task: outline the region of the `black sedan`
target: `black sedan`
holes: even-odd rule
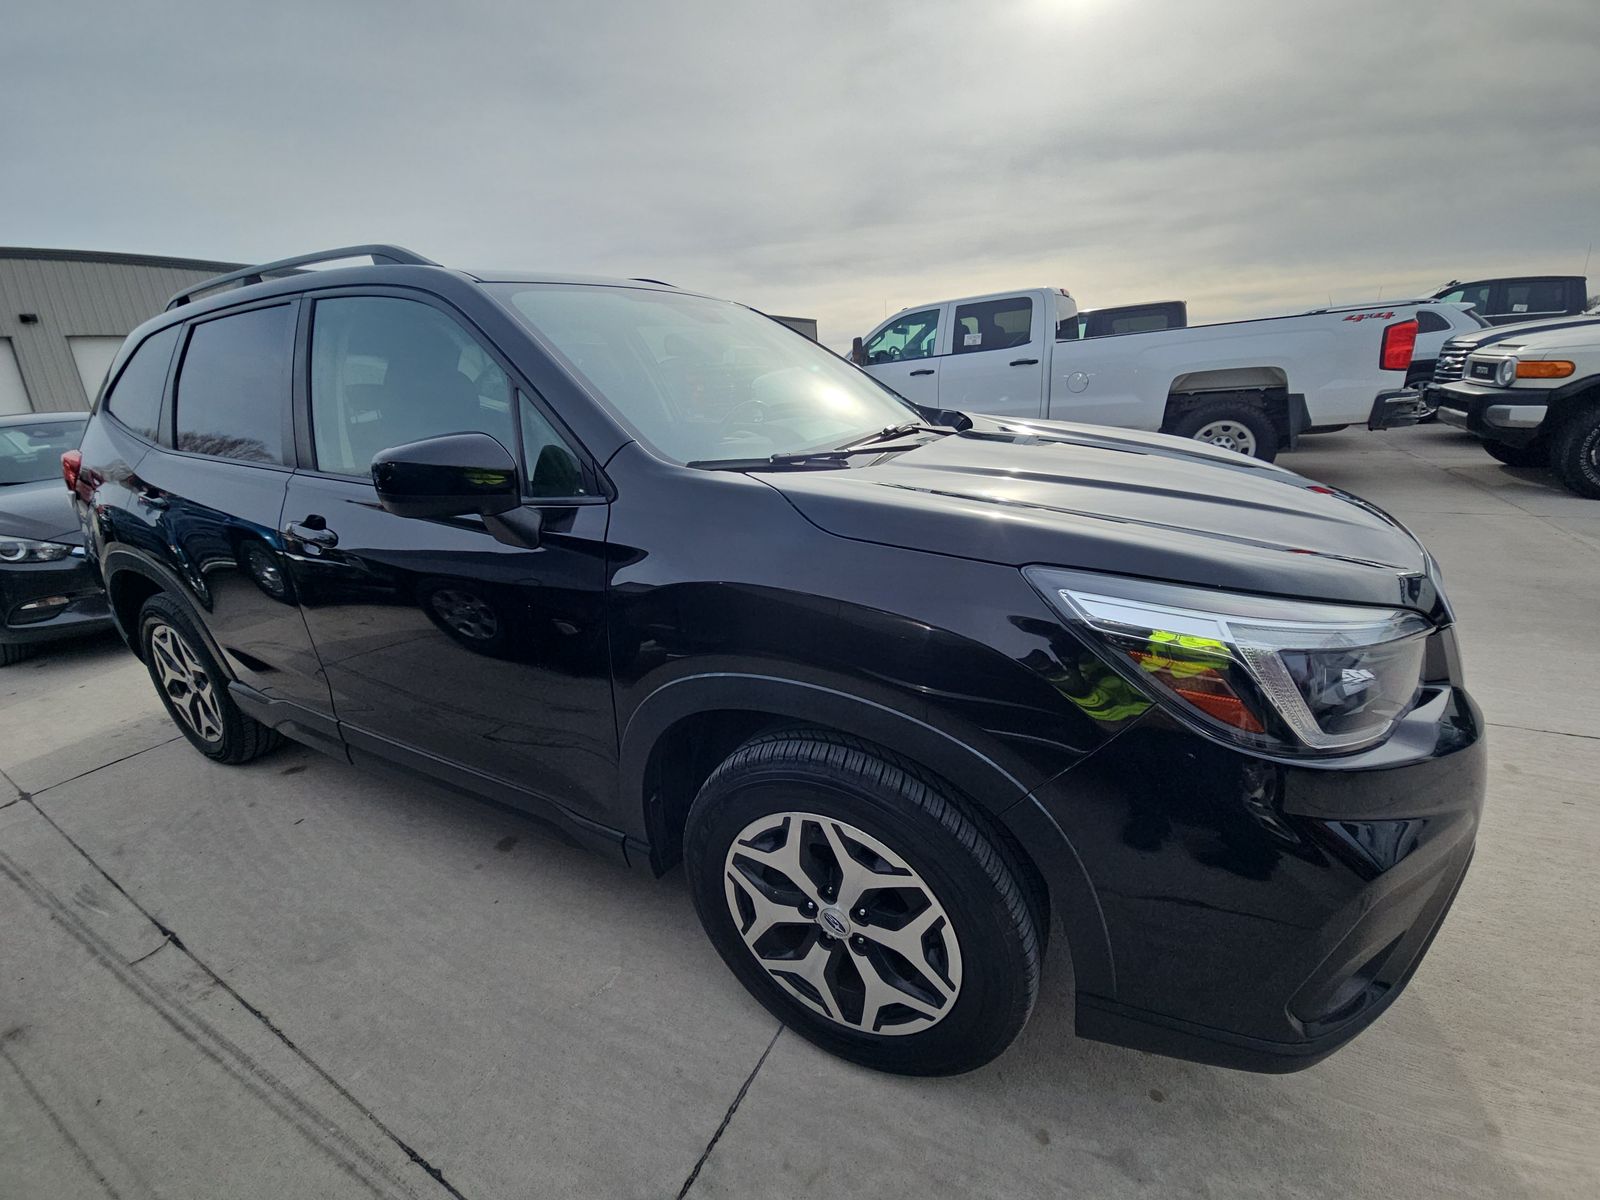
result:
[[[30,414],[0,417],[0,666],[10,665],[27,655],[36,644],[100,630],[111,624],[104,594],[85,560],[79,523],[62,477],[61,454],[79,446],[87,414]]]

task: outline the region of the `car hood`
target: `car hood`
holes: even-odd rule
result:
[[[1543,319],[1507,325],[1493,326],[1485,329],[1455,334],[1451,340],[1470,347],[1480,347],[1491,344],[1509,341],[1519,343],[1533,336],[1552,331],[1564,331],[1576,326],[1591,326],[1600,327],[1600,315],[1576,315],[1571,317]]]
[[[1278,595],[1432,608],[1437,600],[1428,554],[1404,527],[1377,507],[1279,468],[1186,439],[1055,422],[976,419],[973,429],[844,469],[830,468],[759,472],[813,524],[839,537],[1013,565],[1044,564]]]
[[[80,545],[83,539],[70,496],[60,478],[32,483],[0,486],[0,535],[10,535]]]
[[[1491,348],[1497,352],[1516,353],[1524,357],[1557,351],[1593,349],[1600,346],[1600,322],[1570,324],[1555,328],[1538,327],[1522,329],[1512,328],[1512,335]]]

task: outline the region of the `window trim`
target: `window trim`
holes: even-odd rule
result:
[[[300,297],[290,293],[207,313],[184,324],[169,372],[161,410],[160,446],[167,453],[190,458],[226,463],[237,466],[291,473],[297,469],[297,449],[293,436],[293,398],[291,357],[291,388],[285,399],[285,412],[280,433],[284,463],[258,462],[185,450],[178,447],[176,435],[176,386],[196,328],[216,320],[271,307],[291,307],[291,332],[298,328]],[[292,335],[289,343],[292,353],[293,341]]]
[[[296,326],[291,408],[298,473],[316,478],[342,480],[376,491],[371,478],[321,470],[317,465],[311,405],[312,341],[316,307],[323,300],[354,298],[388,298],[427,304],[454,321],[475,340],[506,376],[510,391],[511,416],[516,446],[507,448],[517,461],[522,507],[561,508],[608,503],[616,496],[614,487],[585,446],[544,400],[542,395],[480,326],[456,306],[434,293],[411,287],[355,284],[310,290],[300,294],[301,306]],[[522,392],[572,451],[593,494],[564,497],[535,497],[530,495],[531,475],[517,394]]]
[[[151,331],[126,356],[114,375],[108,374],[89,409],[90,417],[100,416],[110,419],[120,431],[144,445],[152,447],[162,447],[161,438],[170,403],[170,395],[179,348],[185,343],[187,335],[181,322],[171,322]],[[157,407],[155,437],[150,436],[130,426],[106,405],[116,386],[120,383],[133,359],[150,340],[173,329],[177,334],[163,376]]]

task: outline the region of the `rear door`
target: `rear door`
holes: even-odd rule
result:
[[[871,335],[864,346],[867,367],[870,373],[901,395],[916,403],[936,408],[940,403],[940,372],[942,361],[937,355],[939,337],[946,308],[933,306],[897,318]]]
[[[269,301],[197,320],[183,330],[171,387],[160,417],[159,448],[141,458],[129,486],[136,492],[130,508],[151,525],[148,537],[127,540],[149,546],[177,574],[236,678],[269,698],[294,704],[318,718],[312,727],[331,733],[332,709],[328,690],[286,574],[278,528],[293,459],[290,387],[297,300]],[[118,416],[121,381],[108,398],[112,416]]]
[[[282,529],[303,614],[327,673],[344,735],[350,746],[452,782],[471,774],[469,785],[523,804],[529,794],[589,817],[602,813],[613,786],[615,742],[604,623],[606,501],[593,466],[502,356],[455,310],[413,291],[364,289],[317,297],[302,320],[299,425],[302,467],[290,481]],[[369,469],[375,453],[392,446],[457,432],[484,432],[498,439],[522,462],[526,504],[542,509],[543,536],[535,549],[497,541],[480,518],[416,519],[393,516],[379,505]]]
[[[954,304],[948,354],[940,365],[939,404],[942,408],[1020,417],[1039,417],[1045,414],[1044,376],[1046,312],[1032,295],[1019,295]]]

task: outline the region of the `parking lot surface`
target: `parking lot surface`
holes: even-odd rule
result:
[[[243,769],[213,766],[175,735],[140,664],[112,636],[57,650],[0,672],[0,1197],[665,1197],[858,1196],[1585,1197],[1600,1194],[1599,992],[1600,650],[1591,630],[1600,583],[1600,504],[1566,495],[1547,475],[1499,467],[1468,437],[1434,426],[1377,435],[1355,430],[1310,438],[1284,465],[1363,495],[1406,521],[1439,558],[1460,624],[1469,684],[1490,722],[1491,779],[1477,856],[1454,908],[1409,990],[1372,1029],[1319,1067],[1272,1078],[1192,1065],[1074,1039],[1065,971],[1047,961],[1044,995],[1021,1039],[992,1066],[958,1079],[918,1080],[880,1076],[831,1058],[781,1028],[729,975],[698,928],[680,872],[652,882],[567,846],[527,819],[291,746]]]

